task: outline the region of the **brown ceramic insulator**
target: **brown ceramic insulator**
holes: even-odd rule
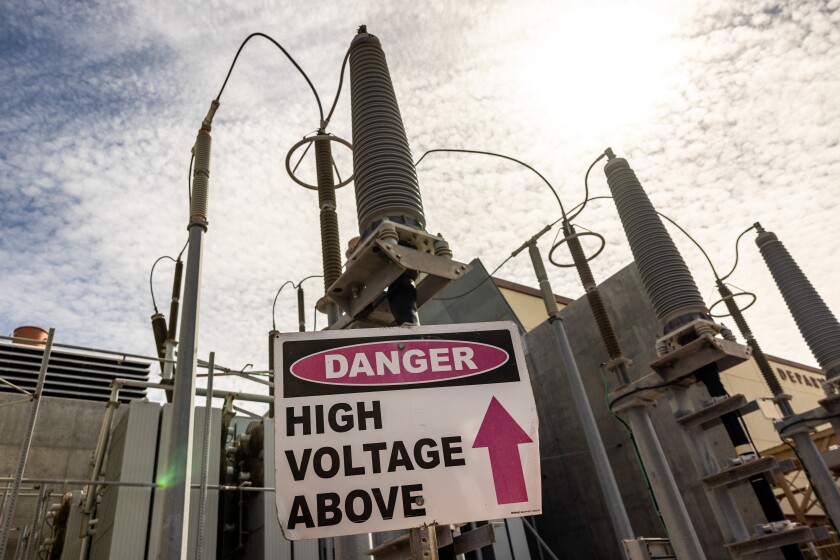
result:
[[[770,389],[772,393],[776,397],[783,394],[783,390],[766,357],[754,337],[741,311],[732,297],[732,293],[727,286],[723,284],[719,284],[718,289],[730,314],[745,340],[752,349],[752,354],[767,385]]]
[[[579,238],[575,236],[573,227],[569,226],[564,229],[573,261],[578,272],[583,286],[594,318],[604,344],[611,359],[617,359],[623,355],[613,326],[600,293],[597,289],[596,283],[582,248]]]
[[[336,202],[331,145],[330,140],[315,140],[315,151],[321,226],[321,238],[325,292],[341,275],[342,264],[338,222],[336,211]]]

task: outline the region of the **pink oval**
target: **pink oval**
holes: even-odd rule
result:
[[[487,372],[500,367],[508,361],[509,354],[500,348],[486,344],[462,341],[433,339],[435,340],[400,340],[365,343],[330,349],[300,359],[291,365],[290,371],[295,377],[312,382],[337,385],[388,385],[425,383],[467,377]]]

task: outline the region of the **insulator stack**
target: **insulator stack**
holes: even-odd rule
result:
[[[425,230],[425,217],[416,173],[385,56],[378,38],[368,33],[363,25],[351,44],[349,57],[355,190],[360,232],[363,238],[384,219]]]
[[[564,231],[573,261],[578,272],[597,326],[609,356],[613,360],[622,357],[620,346],[613,326],[600,293],[578,237],[575,234],[574,226],[566,225]]]
[[[167,338],[175,341],[177,337],[177,330],[179,309],[180,303],[181,285],[183,274],[183,263],[180,259],[176,261],[174,274],[173,285],[170,309],[169,324]]]
[[[783,394],[783,390],[765,355],[755,339],[748,324],[747,324],[742,312],[733,299],[733,294],[724,283],[718,280],[718,289],[729,312],[742,335],[752,350],[752,354],[767,385],[770,389],[772,394],[777,397]]]
[[[299,323],[299,332],[304,332],[306,329],[305,316],[304,292],[302,287],[298,287],[297,292],[298,315]]]
[[[322,255],[323,263],[325,292],[340,277],[342,270],[341,252],[337,212],[331,143],[328,139],[315,140],[315,151],[319,206],[320,210]]]
[[[610,153],[610,158],[604,170],[645,289],[649,296],[659,319],[666,333],[685,323],[700,317],[709,317],[707,308],[689,270],[633,171],[625,159],[615,157]]]
[[[211,137],[209,131],[202,128],[198,133],[194,147],[195,156],[190,210],[191,217],[196,217],[206,220],[208,209],[209,172],[210,168]]]
[[[763,230],[756,224],[759,234],[756,239],[756,243],[800,331],[820,366],[830,379],[840,376],[840,324],[802,271],[775,234]]]

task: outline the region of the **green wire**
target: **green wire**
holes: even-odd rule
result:
[[[608,385],[602,364],[599,364],[599,372],[601,376],[604,387],[604,399],[608,409],[612,416],[623,425],[629,437],[633,447],[637,461],[643,475],[648,492],[654,509],[666,535],[670,539],[666,525],[657,501],[652,489],[649,478],[641,457],[632,431],[627,423],[612,411],[609,400],[609,390]]]

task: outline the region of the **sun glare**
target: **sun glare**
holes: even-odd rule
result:
[[[520,58],[521,83],[530,85],[525,90],[535,110],[542,111],[547,121],[566,133],[588,136],[642,123],[651,117],[655,108],[669,98],[669,84],[678,70],[679,52],[678,41],[672,38],[678,24],[677,16],[648,8],[617,4],[609,7],[581,7],[572,12],[565,11],[562,18],[549,18],[539,31],[532,34],[533,40],[524,45]]]

